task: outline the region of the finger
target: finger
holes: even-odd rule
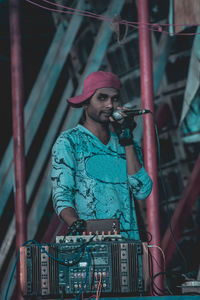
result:
[[[126,111],[130,111],[130,108],[124,107],[121,108]]]
[[[111,116],[110,115],[109,119],[111,122],[115,122],[114,118]]]
[[[121,107],[119,106],[118,105],[117,110],[121,110],[130,111],[130,108],[125,107]]]
[[[124,119],[119,120],[115,120],[114,118],[110,116],[109,118],[110,122],[115,123],[122,124],[124,120]]]

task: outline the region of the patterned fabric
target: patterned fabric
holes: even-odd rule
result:
[[[53,202],[54,208],[58,215],[64,208],[73,207],[81,219],[96,219],[119,218],[121,230],[130,230],[124,236],[139,240],[139,236],[135,212],[134,199],[144,199],[150,194],[152,187],[152,182],[143,166],[135,175],[127,175],[125,150],[124,147],[120,146],[116,134],[112,133],[108,144],[104,145],[99,139],[83,126],[79,125],[78,126],[62,133],[58,138],[52,150],[52,173],[53,195]],[[136,142],[133,143],[140,161],[142,164],[142,157],[140,148]]]

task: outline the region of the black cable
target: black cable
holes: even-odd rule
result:
[[[83,243],[79,246],[78,245],[76,249],[81,249],[79,248],[85,247],[90,243],[91,243],[94,238],[95,238],[96,234],[95,234],[87,241],[82,241],[84,240],[80,241]],[[68,251],[70,252],[74,250],[75,249],[69,249]],[[61,253],[62,253],[62,250],[57,250]]]
[[[120,230],[120,232],[125,232],[136,231],[143,232],[147,233],[150,237],[150,240],[147,240],[147,243],[150,243],[152,240],[152,234],[146,230],[140,229],[123,229],[125,230]]]
[[[151,252],[149,250],[148,248],[148,250],[150,259],[150,266],[151,266],[150,270],[151,274],[150,273],[151,283],[151,287],[153,294],[153,295],[162,296],[164,295],[162,294],[160,294],[155,290],[154,285],[157,289],[158,288],[154,281],[153,274],[153,260]]]
[[[153,292],[153,279],[152,281],[153,275],[153,262],[151,253],[148,247],[149,262],[149,273],[151,285],[152,290]]]
[[[167,272],[165,271],[161,272],[160,272],[154,275],[153,278],[153,282],[155,279],[155,278],[161,275],[167,275]],[[169,291],[166,289],[162,290],[158,287],[157,286],[155,283],[154,281],[154,283],[156,287],[159,291],[163,292],[163,291],[169,295],[170,295]]]
[[[84,253],[85,253],[85,248],[87,252],[87,248],[86,248],[92,241],[96,235],[94,235],[88,240],[90,241],[83,242],[82,240],[82,244],[78,247],[74,249],[71,250],[75,250],[79,249],[79,252],[81,248],[81,256],[80,254],[79,259],[69,264],[60,262],[60,264],[62,264],[66,266],[72,266],[79,263],[82,258]],[[60,250],[62,251],[57,250],[61,253],[63,252],[63,253],[67,252],[65,251]],[[73,257],[78,257],[79,253],[78,251],[78,253]],[[70,259],[72,259],[71,257]]]
[[[34,243],[37,246],[52,259],[56,261],[60,264],[62,264],[66,266],[71,266],[78,263],[82,257],[84,253],[86,246],[94,239],[95,235],[93,236],[92,236],[90,240],[86,242],[85,242],[81,245],[79,249],[81,249],[82,247],[81,255],[76,263],[68,264],[64,261],[66,260],[59,259],[53,256],[44,249],[37,241],[33,240],[28,240],[21,245],[22,246],[24,246],[30,243]],[[14,264],[11,273],[6,290],[6,291],[5,295],[4,300],[7,300],[7,298],[11,282],[16,268],[17,262],[20,256],[20,250],[19,250]],[[88,253],[88,261],[89,259],[89,253],[87,249],[86,250]]]
[[[154,121],[155,130],[157,142],[158,163],[158,167],[161,183],[162,186],[164,199],[166,204],[168,221],[170,232],[175,245],[177,250],[184,262],[185,273],[186,271],[187,273],[187,262],[175,238],[172,227],[171,222],[171,218],[169,210],[169,205],[167,191],[165,187],[164,181],[162,173],[160,157],[160,145],[158,131],[157,121],[155,116],[153,112],[149,111],[149,114],[150,112],[152,116]]]
[[[149,268],[150,272],[151,286],[151,287],[153,294],[156,294],[158,296],[163,296],[163,294],[159,294],[155,289],[154,286],[159,289],[155,283],[154,281],[153,274],[153,260],[151,252],[150,252],[148,247],[148,251],[150,259],[150,264]],[[151,269],[150,267],[151,265]]]
[[[161,289],[157,286],[155,282],[155,278],[160,275],[165,275],[169,274],[165,271],[160,272],[156,274],[153,277],[153,257],[149,249],[148,247],[148,253],[150,258],[149,261],[149,271],[152,273],[150,274],[149,275],[151,279],[151,284],[152,292],[158,296],[163,296],[164,293],[165,295],[169,295],[173,294],[167,289]],[[156,290],[156,289],[161,292],[163,293],[163,294],[159,294]],[[150,267],[151,265],[151,269]]]

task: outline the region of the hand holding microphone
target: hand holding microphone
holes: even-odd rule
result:
[[[134,116],[145,114],[150,112],[149,110],[137,109],[130,109],[123,107],[119,107],[118,109],[114,111],[112,115],[112,119],[114,120],[112,123],[115,131],[119,139],[119,143],[123,146],[127,146],[133,144],[133,130],[136,126],[137,125],[135,121],[134,120]]]

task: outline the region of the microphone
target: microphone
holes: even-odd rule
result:
[[[119,110],[115,110],[112,115],[113,118],[117,121],[121,120],[129,116],[133,117],[138,115],[147,114],[145,113],[150,113],[150,110],[142,109],[132,109],[126,110],[123,109]],[[128,116],[123,116],[122,113],[124,113]]]

